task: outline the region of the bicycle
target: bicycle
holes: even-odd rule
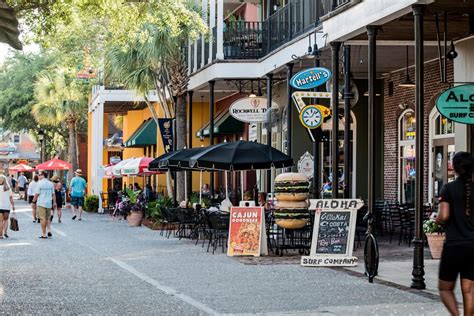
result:
[[[364,255],[365,275],[368,276],[369,283],[373,283],[373,278],[378,275],[379,258],[379,254],[378,245],[375,237],[372,233],[373,229],[374,216],[371,212],[367,212],[363,219],[368,222],[368,228],[366,234],[364,249]]]

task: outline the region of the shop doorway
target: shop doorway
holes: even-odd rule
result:
[[[443,185],[455,179],[455,176],[452,162],[455,152],[455,124],[450,120],[440,115],[436,108],[434,108],[430,115],[430,166],[429,170],[430,174],[429,193],[429,201],[433,204],[437,204],[439,193]]]

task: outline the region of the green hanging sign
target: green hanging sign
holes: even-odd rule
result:
[[[453,121],[463,124],[474,124],[474,84],[469,84],[467,85],[462,85],[450,88],[439,95],[436,101],[436,106],[441,115]]]

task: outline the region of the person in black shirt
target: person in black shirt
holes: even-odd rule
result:
[[[458,152],[453,159],[453,165],[457,178],[453,181],[444,185],[441,190],[439,200],[440,201],[439,210],[436,220],[437,224],[444,224],[446,229],[446,238],[441,259],[439,273],[439,282],[438,286],[443,303],[452,315],[459,315],[456,299],[453,291],[458,274],[460,274],[464,309],[464,315],[474,315],[474,309],[474,194],[472,178],[472,174],[474,170],[474,159],[469,152]]]

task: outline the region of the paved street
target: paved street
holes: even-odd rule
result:
[[[39,240],[40,225],[32,223],[28,207],[23,204],[17,212],[20,223],[20,232],[10,232],[10,240],[0,240],[0,314],[164,314],[181,315],[214,314],[243,314],[354,315],[446,315],[441,305],[432,295],[421,295],[380,284],[370,284],[363,278],[351,275],[342,270],[305,268],[291,264],[248,265],[228,257],[219,252],[215,256],[188,240],[167,239],[147,228],[129,228],[126,222],[111,219],[109,215],[85,214],[82,222],[71,220],[70,211],[66,209],[62,225],[54,223],[53,238],[49,240]]]

